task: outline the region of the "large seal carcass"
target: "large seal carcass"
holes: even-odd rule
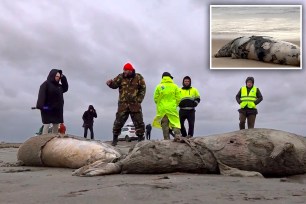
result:
[[[252,36],[248,37],[244,35],[243,37],[239,37],[231,41],[222,47],[214,56],[217,57],[231,57],[235,59],[250,59],[279,64],[298,66],[300,66],[300,47],[296,45],[289,42],[278,40],[271,37],[265,36]]]
[[[86,140],[82,138],[74,136],[67,136],[61,137],[60,135],[52,134],[47,134],[49,135],[44,135],[32,137],[26,141],[19,147],[17,155],[17,159],[25,165],[30,166],[39,166],[60,167],[64,167],[76,169],[99,160],[99,161],[110,162],[120,157],[121,153],[114,149],[111,145],[104,143],[98,141]]]
[[[276,177],[306,173],[306,138],[298,135],[278,130],[266,129],[248,129],[227,133],[203,137],[197,137],[189,139],[182,139],[178,142],[168,140],[158,141],[144,141],[137,144],[124,159],[114,162],[109,163],[102,161],[97,161],[92,164],[82,167],[74,172],[73,175],[84,176],[93,176],[119,173],[140,174],[182,172],[212,174],[219,174],[237,176],[263,176]]]

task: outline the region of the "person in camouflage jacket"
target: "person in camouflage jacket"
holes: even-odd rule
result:
[[[131,64],[128,63],[123,66],[123,72],[113,79],[107,81],[106,83],[110,88],[115,89],[119,88],[119,92],[118,107],[113,127],[113,140],[112,144],[113,146],[117,145],[118,137],[121,132],[121,129],[124,125],[130,115],[133,122],[135,126],[136,132],[137,137],[138,135],[138,141],[143,140],[143,136],[145,131],[145,126],[143,121],[143,117],[141,104],[145,96],[146,90],[146,86],[145,81],[142,75],[138,73],[135,73],[135,70]]]

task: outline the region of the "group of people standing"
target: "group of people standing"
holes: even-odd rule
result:
[[[157,114],[153,122],[153,127],[162,128],[164,139],[170,139],[170,130],[172,130],[176,136],[192,137],[194,132],[195,112],[195,108],[200,101],[200,96],[198,90],[195,88],[191,87],[191,78],[187,76],[183,79],[183,86],[181,89],[173,82],[173,78],[169,72],[164,72],[160,84],[155,88],[154,97],[154,101],[157,107]],[[135,71],[134,67],[129,62],[123,66],[123,72],[113,79],[108,80],[106,83],[110,88],[115,89],[119,88],[119,92],[118,107],[113,127],[113,140],[112,145],[117,145],[119,135],[122,127],[130,115],[135,127],[138,138],[138,142],[142,140],[144,135],[145,130],[141,105],[146,93],[146,85],[143,76]],[[184,123],[187,118],[189,125],[188,136],[184,124]],[[180,107],[180,112],[176,111],[178,106]],[[147,134],[147,139],[151,136]]]
[[[157,109],[157,113],[154,119],[153,124],[154,127],[161,127],[163,131],[163,136],[165,140],[170,140],[170,132],[173,131],[174,137],[180,137],[178,136],[189,137],[187,138],[193,137],[194,132],[195,114],[195,108],[200,102],[200,95],[197,89],[191,86],[191,79],[189,76],[185,76],[182,83],[184,87],[180,88],[173,82],[173,76],[168,72],[164,72],[162,75],[162,79],[160,83],[156,87],[154,93],[154,101],[156,105]],[[186,118],[188,122],[189,127],[188,134],[184,125]],[[177,107],[181,108],[178,113]]]
[[[164,140],[169,140],[172,130],[175,138],[181,136],[189,138],[194,136],[195,114],[195,109],[201,100],[199,92],[196,88],[191,86],[191,77],[185,76],[182,81],[182,86],[180,89],[173,81],[173,76],[168,72],[164,72],[160,83],[156,86],[153,97],[156,105],[156,115],[153,121],[153,127],[162,128]],[[119,89],[118,107],[115,120],[113,126],[113,137],[112,146],[117,145],[119,133],[130,115],[134,124],[136,133],[139,141],[143,140],[144,134],[147,131],[147,139],[150,139],[151,126],[147,127],[145,132],[145,125],[143,121],[142,107],[141,104],[144,99],[146,92],[146,85],[143,76],[135,71],[134,67],[130,63],[126,63],[123,68],[123,72],[114,78],[107,81],[106,84],[113,89]],[[36,108],[41,110],[42,121],[44,125],[43,130],[43,134],[47,134],[49,125],[53,124],[53,133],[58,133],[58,124],[63,123],[63,108],[64,102],[63,93],[68,92],[68,85],[67,78],[63,75],[62,70],[52,69],[49,74],[47,79],[40,87]],[[236,96],[237,103],[240,105],[239,114],[239,125],[240,129],[245,129],[245,123],[247,119],[248,128],[254,128],[257,113],[256,105],[260,103],[263,99],[262,95],[259,89],[254,86],[254,78],[249,76],[246,80],[246,86],[241,87]],[[84,112],[83,117],[84,137],[87,138],[88,128],[91,133],[91,139],[94,139],[93,124],[94,118],[98,117],[93,105],[89,105],[88,110]],[[184,124],[187,119],[189,128],[187,132]]]

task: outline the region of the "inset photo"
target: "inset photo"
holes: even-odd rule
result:
[[[302,5],[210,5],[210,69],[298,69],[302,69]]]

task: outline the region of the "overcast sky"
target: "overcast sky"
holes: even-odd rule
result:
[[[82,115],[91,103],[96,108],[98,116],[94,124],[95,138],[101,140],[112,140],[112,127],[117,108],[118,90],[109,89],[105,82],[121,73],[123,65],[127,62],[131,62],[137,71],[144,76],[147,86],[147,93],[142,105],[145,123],[151,123],[155,114],[155,105],[153,101],[153,93],[156,85],[160,82],[162,73],[168,70],[174,77],[174,81],[180,86],[184,76],[189,75],[192,79],[192,85],[200,90],[201,100],[196,112],[195,135],[201,136],[238,130],[238,105],[235,100],[235,96],[247,77],[252,75],[255,79],[255,84],[263,94],[264,100],[258,106],[258,114],[255,126],[284,130],[306,136],[306,95],[305,70],[235,70],[209,70],[209,4],[249,4],[255,1],[213,1],[191,0],[157,0],[153,1],[121,0],[114,1],[108,0],[60,0],[51,1],[43,0],[0,0],[0,68],[1,72],[0,89],[0,141],[22,142],[36,133],[41,125],[40,111],[29,109],[36,104],[39,87],[46,79],[49,72],[52,68],[62,69],[68,80],[69,90],[65,95],[64,118],[68,134],[83,136]],[[162,139],[162,132],[158,129],[152,129],[152,139]],[[279,3],[304,4],[302,0],[292,1],[279,1]],[[269,3],[269,1],[256,1],[260,3]],[[304,21],[305,23],[305,8],[303,8]]]

